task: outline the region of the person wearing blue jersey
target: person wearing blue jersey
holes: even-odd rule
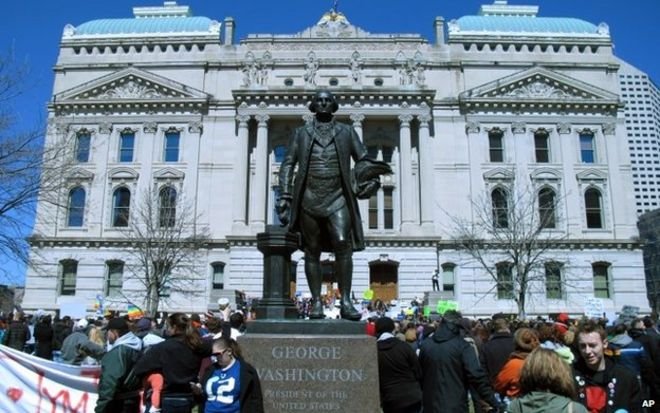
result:
[[[240,350],[236,341],[227,337],[220,337],[213,342],[212,355],[212,363],[205,371],[200,382],[205,400],[204,407],[204,413],[263,413],[264,409],[260,382],[256,370],[241,357]]]

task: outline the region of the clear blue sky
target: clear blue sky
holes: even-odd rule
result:
[[[12,49],[17,60],[26,62],[32,73],[29,89],[16,103],[14,111],[20,121],[28,125],[45,118],[46,103],[51,97],[53,79],[52,68],[56,61],[63,27],[67,24],[77,26],[89,20],[104,18],[131,18],[133,6],[161,6],[163,0],[10,0],[3,3],[4,17],[0,30],[0,53]],[[509,4],[540,5],[539,17],[576,17],[595,24],[604,22],[609,25],[615,48],[615,54],[648,74],[656,83],[660,84],[660,22],[660,0],[509,0]],[[493,0],[340,0],[338,9],[345,14],[351,23],[373,33],[417,33],[433,41],[433,21],[435,16],[443,16],[447,21],[466,15],[476,15],[481,4],[491,4]],[[191,6],[193,13],[221,21],[228,16],[235,18],[238,40],[250,33],[296,33],[316,23],[322,14],[332,7],[333,0],[178,0],[178,4]],[[16,266],[19,283],[26,269]],[[0,262],[4,267],[13,265]]]

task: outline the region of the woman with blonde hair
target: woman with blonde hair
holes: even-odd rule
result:
[[[539,347],[530,353],[524,362],[519,381],[522,397],[515,399],[510,404],[508,412],[513,413],[588,413],[584,406],[571,400],[577,396],[570,368],[554,351]]]

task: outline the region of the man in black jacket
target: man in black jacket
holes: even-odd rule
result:
[[[580,325],[577,336],[580,357],[573,369],[574,380],[578,391],[578,402],[582,403],[590,412],[607,413],[614,413],[622,409],[629,413],[640,413],[642,403],[639,382],[633,373],[626,368],[613,362],[605,357],[604,352],[608,345],[607,336],[605,330],[593,320],[588,320]]]
[[[393,319],[386,317],[380,317],[375,323],[377,339],[379,380],[381,405],[384,413],[416,413],[421,410],[422,402],[422,392],[421,385],[422,373],[418,358],[410,345],[394,336],[395,325]]]
[[[496,409],[498,405],[486,374],[481,366],[473,348],[460,334],[462,316],[459,312],[451,310],[446,312],[437,331],[422,343],[419,358],[423,374],[423,403],[424,413],[468,413],[467,391],[469,387],[473,387],[481,399],[491,406],[492,410]]]
[[[513,336],[510,331],[508,322],[502,314],[495,314],[492,319],[493,332],[486,343],[484,343],[481,354],[480,353],[482,366],[488,375],[489,381],[492,385],[499,372],[504,365],[515,348]]]

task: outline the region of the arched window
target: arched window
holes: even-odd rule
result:
[[[81,187],[74,187],[69,193],[68,199],[68,203],[67,226],[72,227],[82,227],[84,220],[84,214],[86,194],[84,189]]]
[[[126,227],[128,226],[130,210],[130,202],[131,194],[129,190],[124,187],[120,187],[114,191],[113,196],[112,227]]]
[[[539,223],[541,228],[556,228],[555,209],[555,192],[550,188],[544,188],[539,191],[538,195],[539,215]]]
[[[76,260],[61,260],[60,263],[60,295],[75,295],[78,263]]]
[[[492,209],[493,219],[493,226],[496,228],[508,228],[509,223],[508,214],[508,207],[507,192],[502,188],[497,188],[492,191],[491,196]]]
[[[176,222],[176,210],[177,192],[172,186],[165,186],[160,190],[159,197],[159,223],[160,227],[173,227]]]
[[[592,264],[593,279],[594,285],[594,298],[611,298],[610,281],[610,270],[611,264],[607,262],[597,262]]]
[[[122,290],[123,284],[123,279],[124,263],[121,261],[106,261],[107,275],[105,288],[105,292],[106,296],[116,296],[120,295]]]
[[[603,228],[602,209],[602,198],[601,194],[596,188],[591,188],[586,191],[584,196],[586,216],[587,228]]]
[[[225,262],[215,262],[211,263],[212,273],[212,285],[213,289],[224,289],[224,280]]]

